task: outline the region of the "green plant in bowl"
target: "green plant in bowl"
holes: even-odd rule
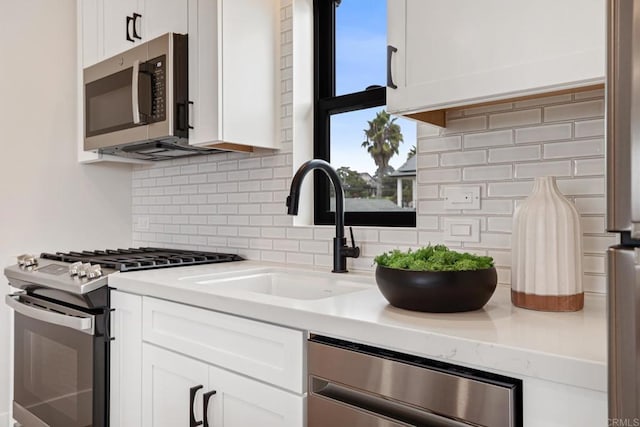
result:
[[[431,245],[412,251],[393,250],[375,257],[376,269],[376,281],[381,292],[391,305],[411,310],[431,312],[457,312],[475,310],[484,306],[492,296],[497,283],[497,274],[491,257],[458,252],[451,250],[444,245]]]

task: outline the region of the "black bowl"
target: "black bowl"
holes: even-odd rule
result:
[[[447,271],[439,272],[396,269],[381,266],[377,266],[375,275],[377,284],[381,292],[391,305],[400,308],[417,311],[440,313],[462,312],[480,309],[488,302],[495,290],[497,282],[497,274],[495,268],[467,271]]]

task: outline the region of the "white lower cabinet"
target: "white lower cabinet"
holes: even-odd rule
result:
[[[203,425],[213,427],[243,427],[250,426],[273,427],[303,427],[303,413],[304,397],[290,393],[228,371],[143,342],[142,383],[142,427],[190,427],[192,417],[195,424],[203,420]],[[204,415],[205,403],[207,407],[206,421]]]
[[[202,402],[202,394],[209,391],[208,376],[208,364],[148,344],[142,343],[142,427],[190,427],[190,416],[199,421],[202,420],[202,405],[195,403]],[[190,390],[199,387],[191,405],[190,403]]]
[[[197,425],[212,427],[304,427],[306,385],[303,358],[305,341],[303,332],[177,303],[112,291],[112,306],[115,310],[112,320],[112,331],[116,338],[112,346],[111,379],[111,427],[191,427]]]

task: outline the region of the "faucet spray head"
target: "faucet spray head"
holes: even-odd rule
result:
[[[298,193],[292,192],[287,198],[286,200],[287,212],[288,215],[297,215],[298,213],[299,201]]]

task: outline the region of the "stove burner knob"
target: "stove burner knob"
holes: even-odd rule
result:
[[[23,268],[27,268],[35,266],[37,266],[37,261],[36,257],[30,254],[22,254],[17,257],[17,260],[19,267]]]
[[[90,268],[91,268],[91,264],[89,263],[82,263],[78,268],[78,274],[77,272],[78,277],[83,278],[87,276],[87,273]]]
[[[97,278],[102,276],[101,266],[98,264],[94,265],[90,265],[86,271],[86,274],[87,278],[92,279]]]
[[[82,265],[82,262],[78,261],[73,263],[69,266],[69,273],[71,276],[75,276],[79,274],[79,270]]]

